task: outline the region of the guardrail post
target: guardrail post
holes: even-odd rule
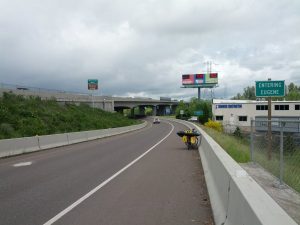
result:
[[[253,131],[254,133],[253,129],[253,125],[254,121],[255,120],[251,119],[251,128],[250,143],[250,158],[253,163],[254,161],[254,156],[253,158],[254,148],[254,136]]]

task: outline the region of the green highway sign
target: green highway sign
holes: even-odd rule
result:
[[[96,79],[88,79],[88,90],[98,90],[98,80]]]
[[[256,97],[281,97],[285,96],[285,81],[283,80],[277,81],[273,81],[269,80],[271,81],[256,81],[256,90],[255,88]]]
[[[201,110],[197,111],[194,111],[194,115],[197,116],[202,116],[203,115],[203,111]]]

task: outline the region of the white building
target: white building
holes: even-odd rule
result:
[[[238,126],[244,130],[248,130],[251,125],[251,119],[267,119],[268,113],[268,101],[239,100],[228,100],[214,99],[212,105],[213,120],[221,122],[225,129],[234,129]],[[272,120],[277,120],[281,119],[290,120],[300,120],[300,101],[272,101]]]

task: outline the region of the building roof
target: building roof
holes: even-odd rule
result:
[[[262,103],[266,103],[269,101],[264,101],[248,100],[236,100],[220,99],[213,99],[213,104],[253,104]],[[300,103],[300,101],[272,101],[272,103]]]

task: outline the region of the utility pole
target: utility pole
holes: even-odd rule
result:
[[[207,69],[207,74],[211,74],[212,68],[212,66],[213,62],[211,61],[207,61],[203,63],[206,65]],[[201,89],[202,88],[198,87],[198,99],[200,102],[201,98]]]

